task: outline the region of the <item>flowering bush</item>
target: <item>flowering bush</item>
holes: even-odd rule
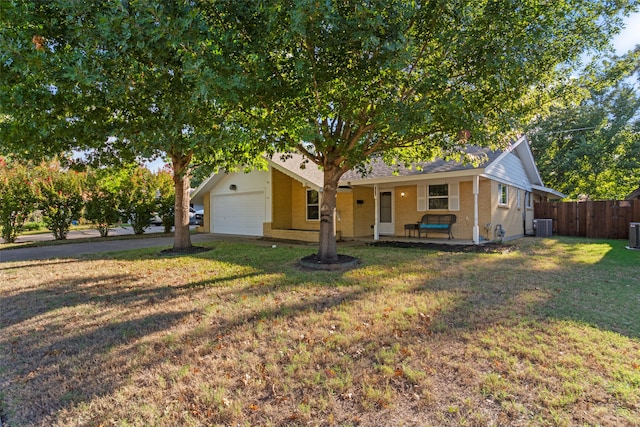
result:
[[[161,219],[166,233],[170,232],[175,223],[175,189],[172,174],[164,169],[156,174],[157,197],[157,212]]]
[[[41,169],[40,178],[37,184],[38,205],[42,212],[44,221],[48,229],[53,232],[55,239],[60,240],[65,240],[72,221],[78,219],[81,213],[84,203],[82,195],[84,180],[84,175],[73,171],[64,172],[55,167],[50,167]]]
[[[99,232],[102,237],[108,237],[109,227],[117,223],[120,219],[119,202],[117,184],[110,172],[102,170],[103,171],[94,171],[87,176],[87,190],[85,194],[86,199],[85,206],[85,219],[95,224]]]
[[[32,180],[29,171],[26,167],[18,165],[10,167],[3,160],[0,164],[0,221],[1,235],[6,243],[13,243],[19,233],[22,229],[25,221],[34,209],[36,200]]]
[[[150,225],[153,213],[156,207],[156,189],[155,180],[153,175],[148,169],[141,167],[128,171],[128,177],[120,181],[119,192],[119,200],[122,213],[127,219],[131,225],[135,234],[142,234],[146,228]]]

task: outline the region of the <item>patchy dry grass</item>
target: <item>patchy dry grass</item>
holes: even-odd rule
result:
[[[620,241],[589,241],[573,239],[524,239],[512,250],[494,254],[448,253],[411,249],[361,247],[345,248],[341,252],[363,259],[361,267],[345,273],[301,271],[295,263],[302,255],[299,247],[265,247],[219,242],[208,252],[188,256],[160,257],[156,248],[80,259],[0,264],[0,415],[7,426],[30,425],[436,425],[640,425],[640,304],[639,252],[626,251]]]

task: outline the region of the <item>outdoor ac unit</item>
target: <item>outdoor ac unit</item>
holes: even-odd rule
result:
[[[630,223],[629,230],[629,247],[632,248],[636,249],[640,249],[640,223],[636,222],[634,223]]]
[[[534,219],[534,225],[535,233],[536,237],[552,237],[552,232],[553,220],[551,219]]]

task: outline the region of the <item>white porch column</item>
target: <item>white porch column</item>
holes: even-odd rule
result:
[[[334,238],[336,237],[337,233],[337,208],[334,208],[333,215],[333,232]]]
[[[478,205],[479,187],[479,177],[477,174],[473,179],[474,208],[474,214],[473,237],[473,244],[479,244],[479,240],[480,234],[478,221],[479,213]]]
[[[379,190],[378,185],[374,185],[374,210],[375,214],[374,227],[374,239],[375,241],[379,240],[379,210],[378,206],[379,194]]]

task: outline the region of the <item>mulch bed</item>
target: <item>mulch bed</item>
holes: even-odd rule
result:
[[[494,242],[490,242],[482,245],[454,245],[434,243],[410,242],[402,242],[387,241],[383,242],[377,242],[371,243],[371,246],[380,247],[408,248],[425,249],[446,252],[480,253],[500,253],[509,252],[518,248],[514,245]]]
[[[191,246],[191,247],[184,249],[173,249],[173,248],[161,250],[159,254],[166,256],[172,256],[187,255],[196,254],[209,251],[213,249],[212,247]]]
[[[299,265],[304,268],[313,270],[334,271],[343,271],[357,266],[360,262],[358,259],[347,255],[338,254],[338,260],[333,263],[322,263],[317,254],[313,254],[300,258]]]

